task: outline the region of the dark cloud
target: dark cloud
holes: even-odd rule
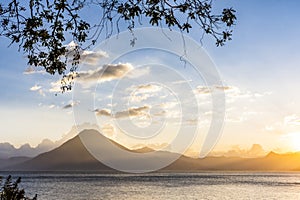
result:
[[[93,111],[95,112],[95,113],[100,116],[105,116],[110,117],[111,115],[111,111],[107,109],[97,109]]]
[[[77,102],[72,101],[72,102],[69,103],[64,106],[63,105],[63,109],[66,109],[71,108],[79,104],[78,100]]]

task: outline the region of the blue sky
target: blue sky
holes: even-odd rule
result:
[[[300,40],[299,1],[270,0],[260,1],[216,0],[214,4],[216,10],[228,6],[237,10],[237,24],[234,29],[233,40],[222,47],[216,47],[213,40],[206,36],[203,41],[203,46],[217,67],[225,84],[232,88],[226,93],[228,101],[226,105],[227,118],[225,122],[223,135],[216,148],[222,149],[227,148],[231,145],[239,145],[246,148],[253,143],[259,143],[268,149],[276,149],[299,150],[288,141],[298,139],[300,108],[298,104],[300,96],[298,87],[299,83],[300,62],[299,53]],[[47,138],[54,140],[60,139],[61,135],[68,131],[75,122],[71,110],[62,108],[72,102],[72,93],[55,96],[47,87],[56,82],[58,77],[42,74],[23,75],[24,71],[27,67],[26,61],[23,57],[22,53],[18,53],[16,45],[8,48],[8,41],[2,37],[0,41],[0,84],[2,88],[0,97],[1,107],[0,119],[2,123],[2,130],[0,134],[0,142],[9,142],[18,146],[27,142],[36,146],[42,139]],[[201,35],[193,28],[189,35],[198,42]]]

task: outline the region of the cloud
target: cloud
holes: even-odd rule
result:
[[[75,82],[79,83],[85,87],[85,88],[89,88],[92,84],[96,84],[98,81],[103,82],[105,82],[115,80],[123,77],[134,68],[133,67],[130,63],[120,63],[118,64],[111,64],[100,67],[94,70],[83,71],[79,71],[75,74],[72,75],[70,74],[65,77],[64,80],[67,83],[71,83],[68,78],[73,77],[76,79],[70,79],[71,80]],[[51,82],[51,87],[48,92],[56,93],[61,92],[61,80],[59,80],[55,82]],[[71,91],[66,91],[69,92]]]
[[[83,51],[81,55],[81,58],[84,64],[85,63],[91,65],[96,65],[98,63],[99,59],[106,57],[108,57],[108,54],[106,52],[102,51],[95,51],[97,52],[91,51],[86,51],[88,50],[84,51]]]
[[[100,116],[104,116],[111,117],[112,115],[111,114],[111,110],[107,109],[98,109],[94,110],[95,113]]]
[[[102,133],[103,133],[108,136],[110,137],[114,135],[115,131],[114,125],[113,127],[111,124],[107,123],[105,125],[104,123],[101,127],[101,129]]]
[[[272,123],[267,124],[264,128],[265,131],[276,134],[284,134],[293,132],[297,132],[299,128],[300,122],[300,118],[298,115],[294,114],[283,117],[283,119],[279,121],[275,121]]]
[[[64,106],[63,105],[63,109],[66,109],[71,108],[79,104],[81,102],[77,101],[72,101],[70,102]]]
[[[32,86],[30,89],[30,91],[37,91],[39,95],[43,96],[44,98],[45,94],[42,88],[42,86],[35,84],[37,85]]]
[[[106,58],[110,56],[107,53],[107,52],[99,50],[100,51],[79,50],[81,51],[79,51],[81,62],[90,65],[96,65],[101,58]],[[78,43],[77,45],[74,41],[71,41],[70,43],[66,45],[66,46],[68,50],[67,56],[70,58],[74,57],[76,47],[78,47]],[[71,63],[72,59],[70,61]]]
[[[140,102],[146,100],[151,97],[152,97],[159,94],[156,93],[162,90],[162,87],[159,85],[148,83],[150,84],[147,84],[135,85],[128,88],[125,90],[129,93],[131,93],[130,97],[130,101],[135,102]]]
[[[242,149],[238,146],[232,146],[228,151],[224,151],[214,152],[214,151],[210,153],[210,156],[218,156],[235,157],[239,157],[252,158],[265,156],[267,153],[260,144],[253,144],[250,149]]]
[[[153,150],[161,150],[167,148],[165,147],[169,147],[170,144],[168,143],[154,143],[146,144],[140,143],[142,144],[136,144],[131,147],[131,149],[135,150],[139,150],[145,148],[149,148]]]
[[[207,116],[203,116],[199,117],[193,117],[188,119],[188,118],[183,120],[182,123],[183,123],[188,126],[196,126],[196,125],[200,127],[206,127],[210,125],[211,123],[211,118]]]
[[[300,119],[297,115],[293,114],[294,115],[291,115],[284,117],[284,125],[300,125]]]
[[[257,94],[259,93],[254,93],[250,91],[242,91],[237,87],[232,87],[232,89],[226,92],[226,96],[232,98],[231,101],[233,101],[238,98],[246,98],[257,97]]]
[[[235,89],[237,87],[229,86],[214,86],[214,88],[218,90],[222,90],[226,91]]]
[[[188,125],[197,125],[199,123],[199,119],[194,119],[196,118],[192,119],[188,119],[184,122]]]
[[[30,90],[31,91],[37,91],[41,89],[43,87],[39,85],[35,85],[31,87]]]
[[[51,86],[48,91],[48,92],[53,93],[58,93],[62,92],[62,80],[58,80],[55,82],[51,82],[50,85]],[[66,78],[63,78],[63,80],[66,84],[70,83],[71,85],[71,81],[68,80],[68,77],[64,77]],[[63,92],[71,92],[71,90],[66,90]]]
[[[224,92],[226,99],[226,103],[230,104],[235,103],[235,105],[237,105],[237,101],[241,101],[238,103],[245,103],[246,100],[249,104],[251,102],[255,102],[264,97],[273,94],[269,92],[263,92],[261,93],[247,90],[243,90],[235,86],[223,86],[215,85],[210,87],[208,86],[203,86],[199,85],[194,91],[195,95],[197,95],[198,100],[201,100],[202,104],[207,103],[212,101],[208,99],[211,93],[218,94],[218,92]]]
[[[211,91],[209,87],[205,86],[197,86],[197,88],[193,91],[197,94],[207,94],[211,93]]]
[[[235,99],[250,98],[253,100],[267,96],[272,94],[272,92],[265,92],[261,93],[247,90],[242,90],[239,88],[234,86],[230,86],[230,89],[227,89],[225,92],[227,97],[231,98],[230,102],[233,102]]]
[[[282,135],[285,134],[286,130],[286,126],[284,125],[282,121],[277,121],[279,122],[275,122],[265,125],[264,130],[264,131],[274,134],[278,135]]]
[[[45,97],[46,95],[42,89],[39,89],[38,92],[41,96]]]
[[[153,94],[140,94],[138,95],[131,95],[130,97],[130,101],[133,102],[138,103],[146,100],[153,96]]]
[[[159,85],[153,84],[143,84],[136,86],[136,92],[138,93],[142,93],[155,92],[159,91],[163,88]]]
[[[234,86],[225,86],[221,85],[207,86],[200,86],[202,85],[198,86],[197,87],[194,91],[196,94],[209,94],[213,92],[222,91],[224,91],[226,94],[226,96],[233,97],[248,97],[252,96],[259,97],[263,96],[264,94],[255,93],[248,91],[241,91],[238,87]],[[267,94],[269,93],[264,93]]]
[[[134,117],[139,116],[143,116],[148,113],[148,112],[150,108],[149,106],[144,106],[140,107],[134,107],[127,109],[129,110],[117,112],[115,115],[116,118]]]
[[[22,73],[26,75],[35,74],[42,74],[46,73],[45,70],[36,70],[36,67],[30,66]]]
[[[157,117],[166,116],[167,112],[164,110],[154,113],[154,116],[159,116]]]
[[[69,44],[65,45],[69,51],[71,51],[75,49],[78,45],[78,44],[73,41],[72,40]]]
[[[225,120],[226,122],[231,123],[239,123],[244,121],[246,120],[242,117],[238,116],[234,117],[226,117]]]
[[[57,82],[52,82],[50,83],[51,87],[49,90],[49,92],[54,93],[62,92],[61,91],[61,81],[55,81]]]
[[[200,86],[202,85],[198,86],[197,87],[194,91],[196,94],[209,94],[213,92],[219,91],[223,91],[226,92],[230,90],[232,91],[233,90],[237,89],[236,87],[232,86],[215,85],[213,86]]]
[[[168,102],[162,103],[161,102],[160,107],[164,109],[168,109],[173,108],[177,106],[180,106],[180,102],[174,101],[170,101]]]
[[[182,84],[190,82],[192,82],[192,80],[190,79],[188,80],[181,80],[172,82],[172,84]]]
[[[131,71],[127,74],[128,78],[134,79],[145,75],[150,73],[150,67],[135,67],[137,68],[133,68],[135,69]]]
[[[54,104],[52,104],[47,107],[50,109],[52,109],[56,107],[56,105]]]
[[[93,111],[99,116],[113,117],[118,118],[135,117],[139,116],[143,116],[147,115],[148,112],[150,108],[150,106],[144,105],[146,106],[136,107],[132,107],[127,110],[117,112],[114,114],[112,114],[111,110],[107,109],[97,109]]]
[[[133,69],[133,66],[129,63],[121,63],[117,64],[112,64],[106,65],[95,70],[83,71],[78,72],[78,74],[76,77],[75,81],[77,81],[81,83],[87,83],[85,82],[91,83],[95,83],[98,81],[104,82],[106,81],[110,81],[124,77],[129,71]]]

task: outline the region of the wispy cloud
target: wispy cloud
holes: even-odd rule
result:
[[[42,90],[44,89],[39,89],[38,92],[41,96],[45,97],[46,95],[44,91]]]
[[[199,85],[201,86],[197,86],[197,87],[194,91],[194,93],[199,94],[207,94],[218,91],[223,91],[227,92],[227,91],[236,89],[236,87],[230,86],[214,85],[216,86],[205,86]]]
[[[111,124],[107,123],[105,125],[104,123],[101,127],[101,131],[106,135],[110,137],[114,135],[115,131],[114,125],[113,127]]]
[[[52,109],[56,107],[56,105],[55,104],[51,104],[47,107],[50,109]]]
[[[228,151],[214,151],[209,154],[212,156],[218,156],[235,157],[240,157],[253,158],[258,157],[265,156],[267,153],[260,144],[253,144],[251,148],[249,149],[245,149],[239,148],[241,147],[237,145],[233,145]]]
[[[192,82],[192,80],[190,79],[188,80],[181,80],[172,82],[172,84],[182,84]]]
[[[37,91],[39,95],[40,95],[44,97],[46,96],[42,88],[42,86],[35,84],[37,85],[32,86],[30,89],[30,91]]]
[[[292,115],[291,115],[284,117],[284,125],[300,125],[300,117],[295,114],[294,114]]]
[[[129,93],[131,93],[130,100],[130,101],[135,102],[139,102],[144,101],[151,97],[155,96],[159,96],[158,95],[157,93],[163,89],[160,85],[150,83],[148,84],[135,85],[128,88],[127,89],[126,91]]]
[[[35,74],[42,74],[46,73],[45,70],[40,70],[42,69],[38,70],[37,71],[36,67],[30,66],[22,73],[26,75]]]
[[[156,92],[161,90],[163,88],[159,85],[155,84],[143,84],[136,86],[136,88],[135,88],[137,93],[141,93],[152,92]]]
[[[88,50],[84,51],[83,51],[81,55],[81,58],[84,64],[85,63],[91,65],[96,65],[98,63],[99,59],[106,57],[108,57],[108,54],[106,52],[102,51],[95,51],[97,52],[91,51],[86,51]]]
[[[41,86],[36,84],[36,85],[33,86],[29,89],[32,91],[37,91],[41,89],[43,87]]]
[[[61,108],[66,109],[71,108],[79,104],[81,102],[77,101],[70,101],[70,102]]]
[[[138,103],[146,100],[153,96],[153,94],[145,93],[144,94],[140,94],[136,95],[136,94],[130,96],[130,101],[133,102]]]
[[[113,117],[118,118],[134,117],[147,115],[148,112],[151,107],[146,105],[139,107],[133,107],[126,109],[128,110],[119,111],[114,114],[108,109],[97,109],[93,111],[99,116]]]
[[[149,111],[150,107],[145,105],[146,106],[138,107],[134,107],[127,109],[129,110],[117,112],[115,115],[116,118],[133,117],[139,116],[147,114],[147,111]]]
[[[127,77],[133,79],[141,77],[150,73],[151,72],[150,67],[138,67],[134,68],[134,70],[130,70],[132,71],[128,72]]]
[[[49,90],[49,92],[54,93],[62,92],[61,91],[61,81],[57,81],[55,82],[51,82],[50,85],[51,86]]]
[[[266,125],[265,124],[264,130],[271,133],[282,135],[287,134],[293,132],[297,132],[299,129],[300,121],[300,117],[296,114],[292,114],[290,115],[284,116],[282,120],[274,121]]]
[[[168,101],[170,102],[165,102],[160,104],[160,107],[166,109],[174,108],[176,106],[180,106],[180,102],[174,101]]]

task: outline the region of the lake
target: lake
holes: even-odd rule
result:
[[[25,188],[27,194],[33,196],[36,192],[38,195],[38,199],[61,200],[77,200],[81,199],[90,200],[106,199],[131,200],[153,200],[160,199],[164,200],[173,199],[177,200],[188,199],[264,199],[276,199],[285,200],[300,199],[300,173],[273,173],[233,172],[173,173],[130,174],[102,174],[78,172],[79,173],[42,173],[16,172],[12,173],[4,172],[0,172],[0,176],[6,177],[9,173],[15,178],[19,176],[23,178],[21,186]]]

